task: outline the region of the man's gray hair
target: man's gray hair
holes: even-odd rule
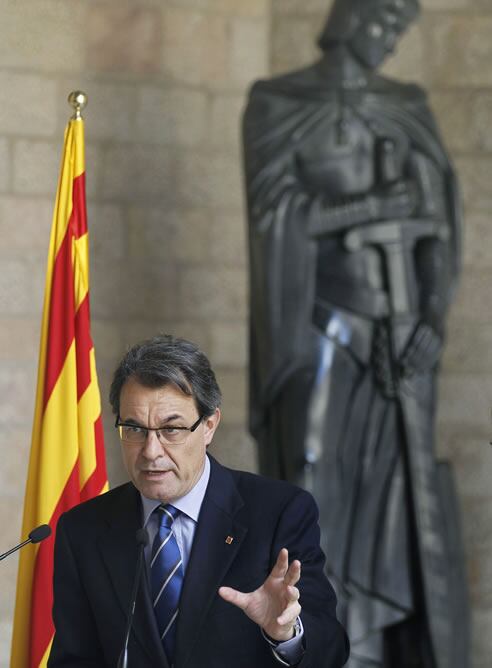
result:
[[[114,373],[109,395],[110,404],[115,415],[119,415],[121,389],[131,377],[144,386],[151,388],[159,388],[172,384],[186,395],[194,398],[200,417],[211,416],[221,404],[221,392],[209,361],[205,354],[192,342],[169,335],[161,335],[138,343],[131,347],[123,357]]]

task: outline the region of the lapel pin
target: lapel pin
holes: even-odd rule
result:
[[[228,535],[225,541],[228,545],[232,544],[232,543],[234,539],[232,536]]]

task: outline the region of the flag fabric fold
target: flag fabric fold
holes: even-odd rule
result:
[[[88,240],[85,189],[84,123],[81,117],[70,121],[65,132],[65,140],[50,240],[41,333],[37,386],[30,459],[26,488],[22,532],[23,538],[38,524],[48,523],[53,531],[52,536],[39,544],[24,548],[20,554],[10,668],[35,668],[46,666],[54,632],[51,612],[53,599],[52,588],[54,533],[59,515],[80,502],[107,491],[108,486],[105,461],[100,397],[96,373],[95,356],[90,330]]]

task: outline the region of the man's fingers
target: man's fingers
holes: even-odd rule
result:
[[[290,565],[284,577],[284,581],[287,585],[291,586],[295,585],[299,581],[301,573],[301,564],[299,560],[294,560]]]
[[[289,586],[287,590],[287,599],[289,603],[297,601],[300,598],[300,594],[299,589],[293,586]]]
[[[271,572],[272,577],[282,578],[286,575],[288,568],[288,551],[286,548],[282,548],[279,553],[277,560]]]
[[[230,587],[220,587],[218,591],[219,595],[226,601],[233,604],[240,608],[241,610],[245,610],[249,602],[250,594],[241,592]]]

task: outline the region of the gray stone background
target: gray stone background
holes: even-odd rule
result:
[[[162,330],[191,338],[204,347],[216,367],[225,396],[222,424],[212,450],[226,464],[256,470],[255,448],[246,432],[247,270],[239,124],[246,88],[253,79],[306,64],[315,56],[314,42],[331,0],[0,0],[0,552],[15,544],[19,536],[36,381],[39,332],[49,235],[64,129],[70,111],[65,99],[71,90],[82,87],[91,97],[85,116],[93,332],[104,410],[108,467],[112,485],[124,479],[106,400],[110,371],[126,345]],[[441,376],[438,451],[454,463],[462,506],[473,618],[473,668],[489,668],[492,654],[492,515],[490,407],[492,403],[492,311],[491,307],[492,259],[489,252],[492,205],[492,0],[423,0],[423,17],[402,42],[398,54],[386,66],[387,73],[425,85],[461,178],[466,208],[464,277],[450,317],[448,343]],[[0,667],[8,666],[17,562],[13,558],[2,563],[0,574]]]

